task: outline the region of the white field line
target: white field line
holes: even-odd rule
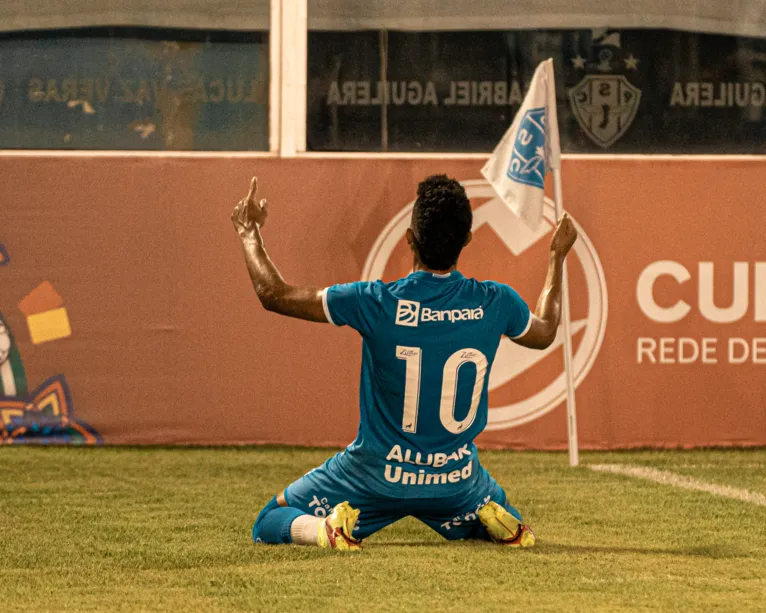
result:
[[[589,470],[618,474],[651,481],[684,489],[704,492],[723,497],[729,498],[762,506],[766,506],[766,495],[744,489],[708,483],[694,478],[670,472],[642,466],[615,464],[588,465]]]

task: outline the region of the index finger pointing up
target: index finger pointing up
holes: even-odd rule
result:
[[[257,177],[253,176],[251,183],[249,192],[247,198],[248,203],[255,203],[255,197],[257,190]]]

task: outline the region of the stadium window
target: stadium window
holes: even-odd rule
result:
[[[26,149],[206,151],[227,150],[269,150],[269,22],[267,2],[261,17],[252,23],[258,30],[245,31],[140,27],[95,27],[17,30],[0,33],[0,149]]]
[[[620,27],[583,29],[587,16],[574,9],[558,18],[554,2],[527,3],[492,0],[482,3],[456,0],[438,15],[432,14],[434,3],[423,0],[391,0],[385,3],[348,2],[341,0],[308,0],[308,28],[306,145],[309,151],[434,152],[491,152],[513,119],[537,64],[550,57],[554,58],[559,122],[563,151],[583,153],[766,153],[766,16],[752,2],[748,24],[734,18],[722,7],[671,1],[675,11],[658,10],[655,0],[638,0],[634,15],[614,16]],[[522,13],[512,10],[517,3],[530,9]]]

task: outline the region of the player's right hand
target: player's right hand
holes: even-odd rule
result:
[[[253,177],[248,195],[236,205],[232,214],[231,219],[237,232],[242,239],[253,238],[258,234],[258,229],[264,225],[268,214],[268,205],[265,199],[260,200],[260,202],[256,201],[257,183],[257,178]]]
[[[565,212],[558,224],[551,241],[550,248],[552,253],[563,259],[567,254],[576,241],[578,234],[571,219]]]
[[[256,200],[258,184],[257,177],[254,176],[251,181],[250,189],[246,198],[239,202],[242,205],[246,224],[254,223],[260,228],[264,226],[268,215],[268,204],[266,199]]]

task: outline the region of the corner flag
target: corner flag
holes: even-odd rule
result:
[[[548,59],[537,67],[525,98],[510,127],[481,171],[502,201],[534,231],[538,228],[543,219],[544,195],[544,178],[549,169],[553,171],[556,222],[564,215],[560,160],[561,156],[556,107],[555,84],[552,59]],[[564,343],[564,358],[567,389],[567,423],[570,466],[578,466],[579,460],[574,379],[567,265],[564,261],[562,287],[562,320]]]
[[[532,229],[537,229],[543,217],[544,177],[549,170],[560,167],[560,147],[556,109],[555,84],[553,69],[553,62],[550,58],[537,67],[527,93],[513,122],[481,171],[505,204]]]

